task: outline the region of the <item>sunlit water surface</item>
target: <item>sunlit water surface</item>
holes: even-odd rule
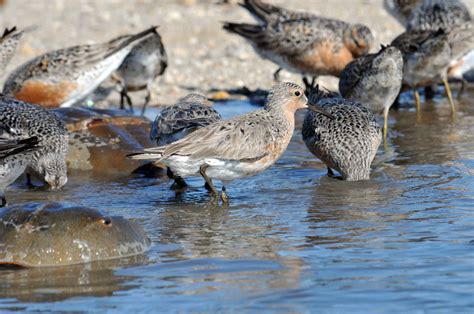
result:
[[[61,193],[50,193],[40,188],[29,190],[19,183],[6,191],[11,203],[57,201],[94,207],[139,220],[155,244],[148,254],[139,258],[61,268],[25,269],[0,269],[0,310],[26,311],[63,310],[103,310],[202,312],[214,311],[341,312],[376,312],[413,311],[468,312],[474,309],[474,113],[473,94],[466,94],[458,105],[459,112],[456,121],[452,122],[448,105],[443,97],[424,105],[420,118],[408,104],[390,114],[390,139],[385,148],[381,145],[370,181],[353,183],[327,178],[325,166],[306,150],[299,131],[304,113],[297,114],[297,128],[288,150],[276,164],[266,172],[251,178],[234,182],[227,187],[232,200],[230,208],[206,207],[209,196],[199,178],[188,181],[195,187],[180,195],[169,189],[171,183],[167,178],[155,179],[129,175],[116,179],[74,175]],[[217,105],[217,109],[227,117],[258,108],[245,103],[233,102]]]

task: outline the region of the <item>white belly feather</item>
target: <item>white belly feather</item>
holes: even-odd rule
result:
[[[164,163],[176,174],[184,178],[194,176],[201,176],[199,171],[202,164],[206,164],[210,166],[206,169],[206,173],[210,178],[225,181],[230,181],[254,175],[263,171],[273,164],[273,161],[259,162],[261,161],[253,162],[244,162],[223,160],[211,158],[202,160],[194,161],[186,156],[175,156],[177,155],[169,157],[171,158],[161,161]]]

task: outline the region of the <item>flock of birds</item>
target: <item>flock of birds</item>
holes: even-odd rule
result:
[[[328,166],[328,176],[335,176],[334,169],[340,174],[339,178],[352,181],[369,179],[371,165],[380,144],[387,136],[388,128],[387,119],[389,110],[402,89],[414,90],[417,111],[420,105],[419,88],[432,88],[443,82],[453,115],[456,111],[448,80],[462,80],[474,67],[474,27],[470,13],[463,3],[457,0],[385,0],[386,7],[406,26],[406,31],[375,53],[370,54],[374,40],[373,32],[366,26],[318,16],[305,12],[292,11],[257,0],[245,0],[241,5],[255,17],[257,24],[224,22],[223,29],[243,37],[261,57],[279,65],[274,77],[276,81],[282,69],[302,74],[305,88],[293,83],[278,83],[270,90],[264,108],[224,121],[207,98],[201,95],[191,94],[178,100],[176,104],[163,110],[153,122],[150,136],[158,146],[130,154],[128,158],[160,162],[168,166],[168,176],[176,181],[172,186],[181,188],[187,185],[183,178],[202,175],[211,194],[211,202],[229,204],[225,188],[227,182],[259,173],[271,166],[286,150],[295,129],[295,110],[308,109],[303,126],[302,135],[308,149]],[[120,85],[122,110],[126,103],[133,111],[133,105],[128,93],[137,90],[148,90],[142,113],[150,100],[150,88],[155,78],[167,69],[167,53],[155,26],[136,34],[119,37],[102,44],[75,46],[46,53],[24,64],[11,73],[5,82],[0,100],[0,190],[2,194],[2,207],[7,203],[3,191],[22,174],[33,175],[46,182],[55,190],[67,183],[66,155],[68,144],[68,135],[65,125],[47,108],[72,106],[94,91],[105,79],[111,77]],[[24,31],[14,28],[5,30],[0,42],[0,70],[4,68],[14,54]],[[328,92],[314,84],[318,75],[332,75],[340,78],[339,94]],[[380,127],[374,115],[383,111],[384,125]],[[222,180],[223,186],[219,193],[214,185],[212,179]]]

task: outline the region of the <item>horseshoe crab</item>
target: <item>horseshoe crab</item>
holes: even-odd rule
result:
[[[71,265],[131,256],[144,253],[149,249],[151,242],[140,225],[135,222],[119,216],[107,216],[97,210],[80,206],[72,207],[64,207],[56,203],[44,205],[33,204],[20,207],[6,208],[0,211],[0,264],[14,265],[26,267],[53,266]]]
[[[67,125],[70,136],[70,144],[67,157],[68,169],[73,170],[83,170],[95,173],[115,175],[131,174],[146,163],[133,161],[125,157],[128,153],[148,147],[153,147],[154,143],[149,138],[149,134],[151,123],[147,118],[134,116],[122,110],[113,110],[82,108],[61,108],[53,110]],[[157,170],[161,172],[161,168],[149,166],[149,170]]]

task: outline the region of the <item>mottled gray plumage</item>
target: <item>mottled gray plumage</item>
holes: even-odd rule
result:
[[[5,141],[11,141],[26,145],[25,150],[6,157],[0,160],[0,190],[2,194],[4,189],[18,178],[25,171],[34,175],[46,182],[54,189],[60,189],[67,181],[67,170],[65,158],[68,146],[68,135],[67,130],[63,122],[54,114],[38,106],[19,101],[0,94],[0,137]],[[32,146],[37,146],[36,149],[31,150]]]
[[[18,47],[21,38],[24,32],[23,31],[19,31],[14,27],[10,29],[6,28],[0,40],[0,71],[3,71],[15,53]]]
[[[437,31],[438,29],[442,29],[448,31],[453,27],[461,25],[472,20],[471,14],[466,6],[460,0],[424,0],[420,5],[416,6],[410,14],[407,26],[407,30],[430,30]]]
[[[179,99],[176,104],[165,108],[156,118],[152,126],[150,134],[151,140],[155,141],[159,147],[176,141],[182,138],[200,128],[221,120],[221,116],[216,110],[212,108],[212,104],[206,97],[196,94],[191,94]]]
[[[180,140],[164,146],[147,149],[143,152],[130,155],[133,159],[157,160],[166,164],[175,173],[182,177],[202,175],[208,184],[213,187],[211,179],[228,181],[254,175],[270,167],[285,151],[293,133],[294,125],[294,114],[296,110],[308,107],[304,89],[293,83],[281,83],[272,88],[264,108],[232,119],[216,122],[195,131]]]
[[[155,31],[155,26],[137,34],[120,37],[103,44],[87,45],[76,46],[52,51],[32,59],[15,70],[7,79],[3,89],[3,93],[24,101],[42,105],[46,107],[71,106],[91,92],[114,71],[118,68],[126,56],[134,46],[138,42],[151,33]]]
[[[336,118],[331,120],[320,114],[311,111],[307,112],[303,125],[302,132],[303,139],[310,151],[327,165],[329,174],[331,169],[337,170],[341,175],[343,180],[353,181],[368,180],[370,176],[370,167],[382,139],[381,127],[377,124],[374,114],[357,101],[347,100],[337,95],[324,93],[316,88],[309,95],[309,102],[316,104]]]
[[[384,138],[387,134],[387,122],[389,109],[392,105],[399,94],[402,83],[403,75],[403,58],[401,52],[396,47],[388,46],[382,48],[378,53],[370,54],[358,58],[348,64],[341,74],[339,85],[339,89],[341,94],[344,98],[357,101],[376,113],[383,111],[384,119]]]
[[[147,95],[142,110],[143,114],[150,99],[152,84],[156,77],[164,73],[168,65],[167,55],[160,35],[155,31],[140,42],[134,47],[124,60],[116,72],[115,75],[121,83],[122,89],[121,96],[121,106],[123,110],[124,99],[128,101],[130,108],[132,108],[131,100],[127,93],[130,91],[147,90]]]
[[[370,30],[366,26],[357,24],[353,25],[337,20],[325,18],[303,12],[294,12],[256,0],[246,1],[243,6],[247,9],[261,22],[257,25],[250,24],[224,23],[224,29],[230,32],[235,33],[245,38],[262,58],[271,60],[282,68],[294,72],[312,76],[325,75],[331,75],[338,76],[347,63],[354,58],[365,54],[370,50],[373,40],[373,36]]]

